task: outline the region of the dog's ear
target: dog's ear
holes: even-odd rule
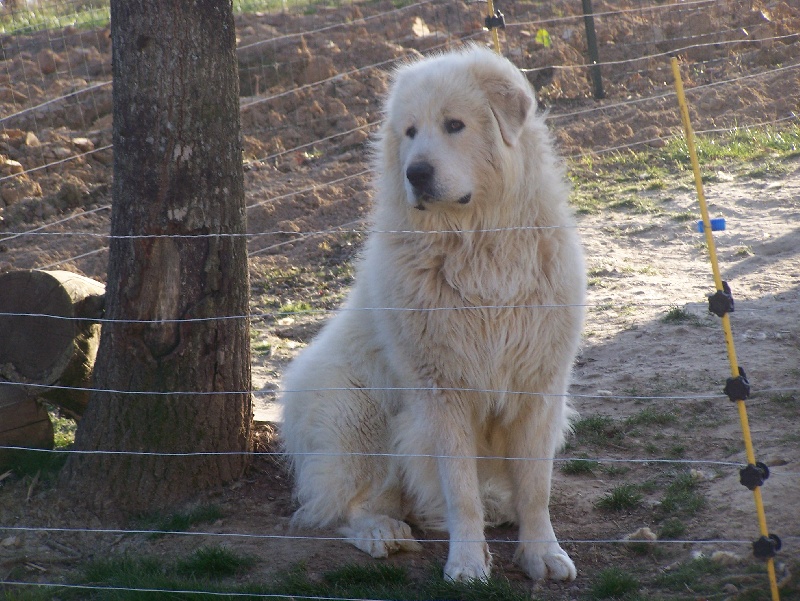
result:
[[[534,101],[531,90],[523,88],[516,82],[511,81],[504,77],[493,74],[481,78],[481,86],[486,95],[493,114],[498,123],[503,140],[509,146],[514,146],[519,138],[530,111],[534,108]]]

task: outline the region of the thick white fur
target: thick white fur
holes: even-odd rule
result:
[[[585,282],[581,247],[567,203],[568,186],[528,82],[510,62],[483,48],[470,47],[403,66],[398,70],[388,98],[386,119],[376,145],[377,197],[373,217],[374,231],[369,237],[346,304],[287,370],[283,383],[284,420],[282,433],[296,481],[297,521],[309,525],[338,525],[354,545],[376,557],[418,548],[407,523],[449,530],[450,544],[444,577],[456,580],[487,578],[492,560],[484,536],[485,523],[517,522],[520,530],[517,560],[530,577],[570,580],[577,576],[573,563],[556,541],[548,509],[553,456],[568,429],[571,412],[565,395],[582,325]],[[436,171],[428,194],[420,194],[405,176],[409,166],[424,160]]]

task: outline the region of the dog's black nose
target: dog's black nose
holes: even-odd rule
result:
[[[406,177],[416,192],[420,193],[429,193],[431,192],[434,175],[434,168],[429,162],[421,161],[410,165],[407,169]]]

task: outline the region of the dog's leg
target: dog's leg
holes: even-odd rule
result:
[[[429,439],[434,441],[439,475],[446,503],[449,538],[449,554],[444,570],[445,578],[454,581],[487,580],[491,570],[491,557],[484,536],[484,513],[480,497],[476,455],[477,449],[474,429],[471,419],[457,399],[451,399],[441,394],[429,400],[427,408],[425,425]]]
[[[524,459],[512,460],[511,467],[515,488],[516,503],[520,526],[520,544],[514,559],[532,579],[572,580],[576,578],[576,568],[568,555],[557,542],[550,518],[549,509],[550,489],[554,455],[562,434],[559,430],[564,410],[564,397],[554,397],[532,400],[538,407],[529,407],[522,411],[514,426],[509,428],[508,447],[509,456]]]

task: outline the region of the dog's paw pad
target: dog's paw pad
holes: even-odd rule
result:
[[[492,558],[488,550],[488,546],[484,543],[471,549],[462,547],[455,550],[451,547],[451,553],[444,570],[444,576],[446,580],[457,582],[465,582],[474,580],[487,581],[491,573]]]
[[[573,562],[569,556],[562,551],[561,553],[551,554],[546,554],[543,558],[547,573],[546,577],[554,580],[563,581],[573,581],[577,576],[577,571]]]
[[[449,561],[445,568],[444,573],[445,580],[456,582],[466,582],[476,580],[487,581],[490,575],[490,568],[485,564],[476,562],[472,564],[467,564],[451,565]]]
[[[414,539],[410,527],[404,522],[384,516],[371,516],[366,518],[362,518],[343,529],[343,533],[351,544],[375,558],[384,558],[395,551],[417,551],[421,549],[421,545]]]
[[[530,551],[518,551],[514,560],[523,568],[530,578],[535,580],[548,579],[560,581],[571,581],[577,577],[577,571],[571,559],[565,551],[558,547],[542,554]]]

